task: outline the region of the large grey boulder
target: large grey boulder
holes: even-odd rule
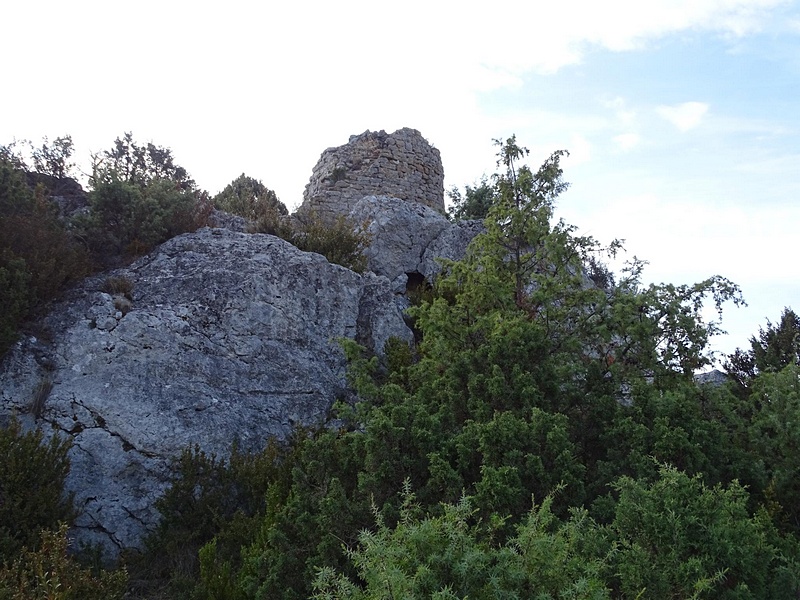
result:
[[[398,293],[405,291],[409,276],[421,276],[430,283],[442,268],[437,259],[443,258],[454,260],[462,259],[471,240],[484,229],[481,221],[451,222],[436,210],[416,202],[410,202],[390,196],[367,196],[356,203],[348,216],[355,224],[364,224],[371,239],[370,247],[365,251],[368,261],[367,269],[377,274],[385,276],[391,281],[394,291]]]
[[[353,338],[379,352],[390,336],[412,340],[388,280],[371,273],[360,275],[331,263],[320,255],[302,252],[276,236],[206,229],[174,238],[126,269],[88,280],[57,304],[43,322],[44,335],[23,339],[5,359],[0,372],[0,414],[17,413],[27,425],[51,426],[73,440],[71,473],[66,483],[82,512],[75,529],[80,541],[102,544],[112,555],[122,548],[139,546],[143,534],[159,520],[154,504],[167,485],[172,462],[183,449],[196,444],[206,452],[226,456],[234,439],[244,448],[261,448],[269,437],[286,438],[295,426],[323,424],[334,398],[347,396],[344,356],[336,338]],[[30,403],[42,381],[53,385],[43,407],[33,408]],[[126,298],[125,281],[133,285]]]

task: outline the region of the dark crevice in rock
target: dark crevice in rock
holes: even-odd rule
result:
[[[416,271],[412,272],[407,272],[406,295],[413,294],[418,292],[426,287],[430,287],[424,275]]]
[[[122,509],[133,519],[142,525],[147,529],[148,524],[139,516],[127,507],[124,505],[122,505]]]
[[[85,517],[91,520],[91,524],[81,525],[79,528],[88,532],[93,532],[106,539],[116,548],[117,553],[126,548],[125,544],[111,531],[102,525],[103,524],[91,515],[85,514]]]

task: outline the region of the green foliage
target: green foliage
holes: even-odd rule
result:
[[[706,487],[700,476],[690,477],[674,468],[662,467],[658,481],[650,485],[624,476],[614,485],[619,497],[611,530],[617,546],[608,571],[618,581],[618,590],[623,597],[672,598],[793,598],[798,593],[797,564],[786,562],[774,544],[779,536],[764,515],[750,516],[747,506],[747,492],[735,481],[728,486]]]
[[[0,164],[5,165],[16,171],[28,171],[28,167],[23,153],[20,146],[25,146],[30,144],[25,140],[15,140],[8,144],[0,144]]]
[[[704,304],[741,303],[738,287],[718,275],[694,285],[642,284],[643,262],[633,258],[618,277],[593,272],[592,260],[622,248],[617,241],[606,248],[563,223],[551,223],[555,199],[565,189],[557,151],[536,172],[518,163],[528,152],[512,138],[502,143],[485,233],[475,238],[462,262],[444,262],[444,271],[411,311],[421,338],[414,349],[397,340],[387,343],[384,358],[369,355],[350,339],[341,343],[349,361],[348,378],[359,399],[353,407],[339,402],[327,429],[298,433],[291,444],[249,477],[262,481],[263,501],[247,520],[222,507],[230,492],[207,496],[205,486],[225,478],[211,468],[188,480],[172,514],[188,520],[161,541],[168,549],[189,538],[192,550],[189,595],[199,598],[306,598],[316,577],[317,598],[438,597],[544,598],[791,597],[800,590],[800,548],[795,530],[799,475],[796,457],[797,374],[793,365],[781,372],[756,374],[753,396],[745,404],[727,387],[697,387],[692,372],[709,361],[705,346],[720,324],[702,319]],[[213,511],[191,502],[215,496]],[[547,499],[530,511],[530,497]],[[403,495],[396,486],[408,481]]]
[[[0,358],[7,351],[16,339],[18,326],[20,322],[27,313],[30,300],[30,275],[27,270],[25,261],[6,248],[0,250]]]
[[[339,216],[332,222],[325,221],[316,214],[308,214],[301,216],[297,216],[290,221],[265,217],[256,222],[256,231],[275,235],[288,241],[301,250],[321,254],[331,263],[338,264],[359,273],[366,269],[367,261],[364,251],[368,248],[371,239],[364,225],[360,225],[343,216]]]
[[[601,445],[605,450],[598,458],[592,478],[594,484],[589,494],[594,497],[603,496],[605,487],[621,475],[644,481],[654,481],[658,475],[658,463],[666,463],[690,474],[703,474],[705,482],[716,483],[730,481],[736,478],[752,483],[758,479],[758,475],[752,468],[752,457],[742,442],[746,435],[746,423],[736,411],[738,403],[725,388],[699,387],[690,381],[682,381],[667,390],[660,390],[644,380],[630,391],[629,404],[618,408],[616,418],[606,426],[600,435]]]
[[[90,181],[91,186],[89,214],[77,218],[73,224],[99,264],[103,266],[113,266],[119,262],[120,257],[134,257],[150,251],[154,246],[179,234],[195,230],[205,223],[212,207],[206,193],[198,189],[184,168],[176,165],[169,149],[152,144],[138,145],[128,132],[121,138],[117,138],[113,148],[95,157],[94,171]]]
[[[124,570],[113,572],[103,571],[96,574],[82,567],[68,555],[67,525],[62,524],[57,530],[43,530],[36,550],[24,549],[18,557],[4,565],[0,569],[0,600],[122,600],[125,591],[127,576]]]
[[[6,217],[31,212],[34,206],[33,195],[26,182],[25,171],[18,167],[19,163],[15,161],[12,154],[8,158],[0,160],[0,215]]]
[[[767,372],[778,372],[790,364],[800,364],[800,317],[788,307],[783,310],[779,324],[774,325],[768,320],[766,329],[759,327],[759,335],[751,337],[750,342],[751,348],[747,352],[739,349],[733,354],[728,356],[725,366],[726,371],[738,383],[742,389],[746,390],[757,374]]]
[[[169,148],[157,146],[152,143],[140,144],[133,140],[132,132],[125,132],[122,138],[116,138],[113,147],[94,157],[95,163],[91,184],[94,187],[101,182],[111,178],[143,188],[158,180],[172,181],[176,188],[182,191],[192,191],[196,189],[195,183],[184,168],[176,164]]]
[[[118,179],[112,175],[109,180],[98,183],[90,195],[91,211],[87,220],[80,224],[85,228],[88,244],[97,256],[106,253],[136,256],[148,251],[156,245],[179,234],[195,229],[194,218],[196,199],[193,193],[184,191],[168,180],[155,180],[144,188]]]
[[[388,527],[376,508],[377,531],[361,531],[358,546],[346,553],[357,570],[359,583],[329,567],[319,569],[314,585],[316,599],[429,598],[711,598],[792,598],[798,591],[798,565],[780,554],[780,536],[762,513],[751,517],[747,509],[747,492],[735,482],[726,487],[705,487],[699,476],[691,477],[673,468],[661,466],[658,479],[650,484],[624,477],[614,484],[619,495],[612,524],[602,527],[590,519],[585,511],[576,509],[562,522],[552,512],[553,496],[531,510],[506,543],[494,542],[497,520],[487,524],[478,520],[469,498],[444,506],[438,515],[419,516],[425,512],[414,502],[407,485],[399,520],[394,527]]]
[[[26,271],[30,274],[29,285],[29,306],[35,307],[52,299],[67,284],[83,277],[88,271],[88,263],[85,251],[69,234],[54,213],[53,207],[43,193],[42,188],[38,188],[27,209],[0,216],[0,234],[3,246],[25,261]]]
[[[51,299],[67,284],[85,275],[88,265],[86,253],[70,236],[56,217],[53,207],[45,195],[45,190],[40,186],[34,192],[27,185],[24,172],[18,169],[13,162],[0,161],[0,356],[5,353],[15,339],[20,322],[34,310]]]
[[[57,180],[69,177],[75,166],[70,160],[74,151],[73,141],[69,134],[56,138],[51,144],[46,136],[42,140],[41,146],[36,146],[28,140],[15,140],[9,144],[0,145],[0,162],[5,164],[18,171],[25,172],[33,171],[37,173]],[[33,162],[33,169],[29,167],[25,159],[25,154],[29,154]]]
[[[357,571],[363,587],[327,567],[320,570],[314,582],[316,600],[405,598],[472,599],[560,598],[591,599],[609,598],[608,592],[598,576],[600,562],[581,555],[581,544],[589,523],[582,513],[566,525],[559,524],[550,511],[550,498],[542,506],[533,508],[516,536],[506,544],[499,545],[491,542],[491,530],[477,520],[469,498],[462,498],[459,503],[443,505],[441,516],[419,516],[421,511],[406,487],[400,519],[394,528],[387,527],[376,508],[377,532],[364,531],[360,534],[358,547],[347,552]]]
[[[34,167],[35,171],[58,179],[68,177],[76,164],[69,162],[74,150],[73,142],[70,134],[56,138],[52,143],[49,143],[48,138],[44,137],[41,147],[33,148],[32,155]]]
[[[260,181],[242,174],[229,184],[218,194],[212,199],[216,208],[234,214],[241,216],[253,222],[277,221],[280,217],[288,214],[287,208],[277,197],[274,191],[270,190]]]
[[[25,546],[35,549],[41,529],[57,529],[59,522],[70,522],[73,515],[72,499],[64,494],[64,482],[69,470],[68,452],[71,444],[55,435],[46,440],[41,430],[24,432],[19,422],[12,419],[7,427],[0,428],[0,455],[3,459],[0,463],[0,564],[10,561]]]
[[[331,262],[343,266],[359,273],[363,272],[366,268],[367,262],[364,252],[370,243],[370,237],[364,225],[357,224],[342,216],[338,217],[332,224],[326,223],[312,215],[303,220],[300,230],[296,232],[291,241],[295,245],[302,250],[322,254]]]
[[[386,342],[384,346],[384,360],[389,380],[400,385],[407,385],[408,381],[409,371],[415,361],[414,350],[406,341],[396,337],[390,337]]]
[[[370,523],[369,497],[359,491],[359,470],[365,461],[359,436],[324,430],[310,436],[300,435],[294,441],[291,459],[285,462],[287,477],[272,484],[267,495],[267,506],[257,538],[245,552],[245,560],[239,579],[241,590],[250,598],[281,598],[294,600],[307,597],[318,565],[330,565],[349,572],[340,544],[355,543],[358,531]]]
[[[146,541],[146,552],[131,559],[132,577],[142,586],[168,589],[173,594],[200,594],[231,585],[230,576],[231,565],[237,568],[241,565],[241,549],[249,544],[258,530],[257,520],[264,512],[264,503],[268,488],[282,475],[284,467],[277,461],[283,451],[272,442],[260,453],[246,453],[234,446],[228,461],[220,460],[195,448],[183,452],[176,465],[177,476],[168,492],[156,503],[162,518],[158,528]],[[199,577],[199,587],[194,589]]]
[[[463,195],[458,188],[454,187],[448,192],[448,196],[452,204],[448,212],[451,219],[457,221],[471,219],[477,219],[482,220],[487,217],[495,197],[495,188],[489,184],[488,180],[484,177],[476,187],[465,186],[465,191]]]
[[[749,448],[751,457],[763,470],[762,488],[766,502],[780,525],[796,533],[800,532],[800,444],[800,366],[791,363],[778,373],[764,372],[753,382],[748,411],[751,423],[749,431]]]

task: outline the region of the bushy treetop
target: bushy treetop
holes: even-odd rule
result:
[[[234,214],[241,216],[251,221],[255,222],[267,215],[284,216],[288,214],[287,208],[278,198],[275,192],[266,187],[262,182],[242,173],[213,198],[213,202],[216,208]]]

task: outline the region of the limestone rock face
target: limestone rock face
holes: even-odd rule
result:
[[[364,223],[371,238],[371,244],[365,252],[368,259],[367,268],[374,273],[387,277],[392,283],[392,289],[399,294],[405,291],[409,276],[420,276],[430,282],[441,269],[437,258],[456,260],[463,258],[469,243],[483,228],[481,221],[466,221],[451,223],[440,213],[426,206],[387,196],[367,196],[354,205],[348,217],[357,223]]]
[[[73,440],[71,473],[67,485],[82,513],[75,530],[80,541],[102,544],[113,555],[121,548],[136,546],[159,517],[153,505],[167,485],[171,462],[184,449],[197,443],[204,451],[226,457],[234,439],[244,448],[261,448],[269,437],[285,438],[295,426],[323,423],[333,399],[346,393],[345,360],[336,338],[351,337],[379,352],[390,335],[412,340],[388,280],[371,273],[360,275],[326,261],[321,255],[302,252],[276,236],[207,229],[174,238],[129,267],[110,274],[132,283],[132,291],[114,294],[106,275],[89,279],[68,294],[44,319],[43,336],[24,339],[6,356],[0,374],[0,413],[16,413],[29,425],[51,426]],[[41,381],[52,381],[52,389],[41,412],[31,409],[31,398]]]
[[[304,200],[298,212],[314,211],[324,219],[347,215],[354,204],[364,197],[370,195],[388,195],[408,201],[421,203],[443,214],[444,210],[443,169],[439,151],[431,146],[416,129],[403,128],[391,134],[384,131],[374,132],[367,131],[360,135],[351,136],[347,145],[326,149],[314,169],[304,193]]]

